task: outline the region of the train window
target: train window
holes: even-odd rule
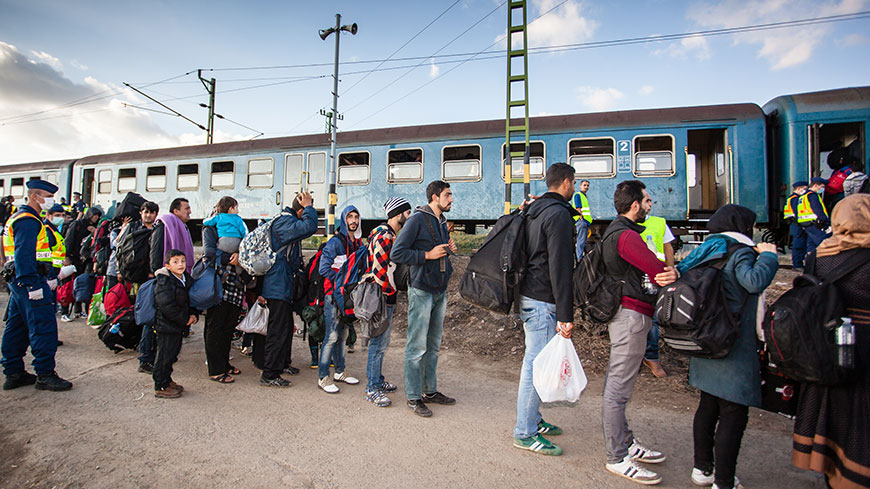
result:
[[[646,136],[635,136],[633,145],[634,151],[634,174],[638,176],[651,176],[674,175],[674,138],[670,135],[644,135]]]
[[[398,149],[388,151],[387,156],[387,183],[420,183],[423,179],[423,153],[422,149]]]
[[[338,156],[338,172],[337,177],[339,185],[365,185],[369,183],[370,155],[368,152],[356,152],[352,153],[340,153]]]
[[[232,189],[234,186],[234,161],[216,161],[211,164],[210,189]]]
[[[327,156],[325,152],[320,152],[316,153],[308,153],[308,161],[309,183],[312,184],[319,184],[325,182],[326,170],[326,160]]]
[[[285,177],[284,181],[286,185],[297,184],[301,183],[303,167],[303,154],[287,154],[285,157]]]
[[[111,193],[112,170],[108,169],[99,170],[98,175],[98,180],[97,192],[101,194],[107,194]]]
[[[481,147],[478,145],[471,145],[467,146],[460,146],[444,147],[442,150],[442,176],[444,181],[480,181],[481,177]]]
[[[162,191],[166,190],[166,166],[153,166],[147,168],[146,177],[146,191],[153,192]]]
[[[58,181],[58,178],[56,174],[51,173],[46,175],[46,180],[51,183],[57,185]]]
[[[5,195],[5,179],[0,179],[0,195],[6,196]]]
[[[687,187],[697,187],[697,164],[696,155],[694,154],[687,153],[686,156],[687,183]]]
[[[568,144],[568,162],[575,170],[576,177],[607,178],[615,175],[614,155],[615,151],[615,139],[609,138],[591,138],[570,140]]]
[[[192,163],[190,164],[184,164],[178,165],[177,184],[177,190],[198,190],[199,184],[198,163]]]
[[[530,179],[537,180],[543,179],[544,175],[545,159],[545,144],[541,141],[533,141],[529,143],[530,149]],[[514,179],[522,179],[524,171],[524,158],[521,156],[512,158],[511,163],[511,172]],[[502,178],[504,181],[506,154],[506,145],[502,144]],[[524,151],[524,143],[511,143],[511,151],[520,152]]]
[[[136,169],[133,168],[118,169],[118,180],[117,187],[119,193],[126,192],[134,192],[136,189]]]
[[[10,184],[10,194],[15,197],[24,197],[24,178],[12,178]]]
[[[32,176],[27,180],[32,181],[37,180],[41,180],[41,177],[39,176]]]
[[[274,162],[273,158],[257,158],[248,161],[248,165],[247,188],[271,188],[273,185],[273,174]]]

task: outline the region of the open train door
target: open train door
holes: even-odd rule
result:
[[[83,169],[82,178],[82,199],[89,207],[93,205],[92,199],[93,195],[95,168],[87,168]]]
[[[730,163],[727,153],[727,128],[722,128],[712,129],[688,130],[688,144],[686,148],[688,210],[690,219],[706,219],[719,208],[731,201],[729,180],[730,170]]]

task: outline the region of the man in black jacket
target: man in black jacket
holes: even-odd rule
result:
[[[96,207],[89,207],[86,213],[80,214],[80,218],[72,222],[65,230],[64,240],[65,244],[67,257],[76,268],[76,274],[79,276],[92,271],[90,263],[81,256],[81,245],[83,240],[88,236],[95,231],[97,224],[102,216],[102,211]],[[66,312],[75,313],[75,317],[85,317],[84,311],[88,305],[78,301],[73,306],[74,310]]]
[[[557,332],[570,339],[573,328],[573,293],[572,272],[574,257],[575,228],[573,219],[578,213],[569,202],[574,190],[575,173],[572,167],[564,163],[555,163],[547,169],[546,180],[549,191],[527,206],[526,211],[526,250],[528,257],[527,272],[520,287],[520,316],[524,323],[525,337],[525,352],[519,385],[517,404],[517,423],[514,429],[514,447],[548,455],[561,455],[562,449],[545,438],[544,434],[557,435],[562,433],[561,428],[543,421],[539,408],[540,400],[532,381],[532,366],[537,355]]]

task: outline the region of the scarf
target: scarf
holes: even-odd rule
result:
[[[167,255],[170,250],[177,249],[183,252],[186,258],[186,272],[191,273],[194,263],[194,253],[191,236],[187,227],[176,215],[169,213],[161,216],[156,220],[163,222],[164,226],[164,255]]]
[[[816,250],[816,257],[832,256],[847,250],[859,248],[870,248],[870,195],[864,194],[856,194],[845,198],[836,204],[831,215],[831,223],[833,231],[833,235],[822,242]]]

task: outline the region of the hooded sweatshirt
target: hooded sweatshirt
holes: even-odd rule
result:
[[[349,205],[342,210],[336,233],[327,242],[322,252],[318,271],[323,278],[325,295],[332,295],[340,268],[348,260],[348,255],[355,252],[362,244],[361,235],[362,237],[361,223],[350,237],[346,219],[349,213],[353,212],[360,213],[355,206]]]
[[[418,207],[405,224],[394,244],[391,253],[391,260],[397,263],[402,263],[410,265],[410,286],[431,293],[441,293],[445,291],[452,272],[452,266],[447,255],[437,260],[426,260],[425,253],[438,245],[448,243],[449,235],[446,225],[447,220],[443,214],[438,218],[427,204]]]

